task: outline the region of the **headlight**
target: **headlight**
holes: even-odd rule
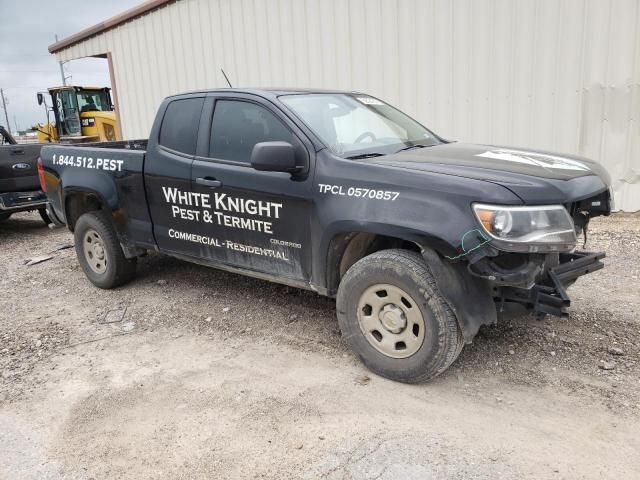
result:
[[[476,216],[486,232],[492,239],[497,248],[508,251],[542,252],[567,251],[575,248],[576,238],[573,222],[567,210],[561,205],[539,206],[501,206],[481,204],[474,204],[473,208]]]

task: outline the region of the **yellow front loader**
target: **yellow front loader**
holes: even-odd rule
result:
[[[116,141],[121,139],[115,113],[110,94],[110,89],[106,87],[61,86],[48,89],[51,99],[51,106],[47,105],[44,93],[37,93],[38,104],[45,105],[47,116],[47,125],[38,124],[34,128],[37,132],[39,143],[46,143],[51,142],[72,143]],[[51,111],[54,116],[53,121],[48,118]]]

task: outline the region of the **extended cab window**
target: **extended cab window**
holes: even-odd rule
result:
[[[190,98],[174,100],[168,106],[166,110],[160,132],[159,143],[165,147],[183,153],[190,155],[194,155],[196,150],[196,141],[200,117],[204,101],[203,97],[201,98]]]
[[[263,107],[249,102],[230,100],[220,100],[216,102],[212,123],[209,151],[209,157],[214,158],[249,163],[253,148],[256,143],[272,141],[287,141],[295,146],[298,142],[291,131],[273,114]]]

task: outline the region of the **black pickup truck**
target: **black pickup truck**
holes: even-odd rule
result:
[[[47,197],[41,189],[37,171],[37,161],[42,144],[18,144],[11,134],[4,127],[0,125],[0,222],[8,220],[14,213],[27,211],[38,210],[45,223],[50,224],[50,219],[46,212],[47,204]]]
[[[601,268],[604,254],[576,251],[577,233],[585,231],[590,218],[611,213],[610,178],[596,162],[573,156],[496,146],[463,144],[445,140],[383,101],[362,93],[334,91],[220,89],[167,97],[160,107],[148,140],[73,146],[54,145],[42,148],[41,176],[54,214],[74,232],[78,259],[89,280],[102,289],[122,285],[133,276],[137,257],[153,250],[189,261],[306,289],[337,298],[337,315],[342,334],[369,368],[380,375],[406,382],[425,380],[446,370],[482,325],[494,323],[503,304],[516,302],[539,314],[565,315],[570,302],[565,289],[578,277]]]

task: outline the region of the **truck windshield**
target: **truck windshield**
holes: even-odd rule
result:
[[[345,158],[354,158],[388,154],[412,147],[430,146],[442,143],[435,135],[417,122],[393,107],[373,97],[357,94],[314,94],[283,95],[279,97],[334,153]]]

